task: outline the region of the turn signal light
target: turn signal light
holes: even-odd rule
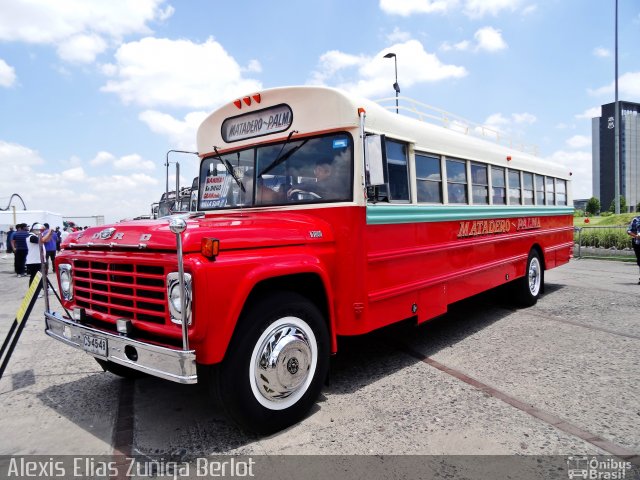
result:
[[[203,238],[201,241],[201,252],[204,257],[211,259],[215,259],[219,252],[219,240],[214,238]]]

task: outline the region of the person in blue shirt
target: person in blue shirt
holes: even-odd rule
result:
[[[45,247],[46,255],[45,263],[47,264],[47,272],[48,270],[48,261],[51,260],[51,268],[53,272],[54,267],[54,263],[57,251],[57,234],[54,230],[50,235],[49,232],[51,231],[50,227],[48,223],[44,223],[45,230],[42,237],[49,238],[45,243]]]
[[[640,216],[636,216],[631,222],[627,230],[628,235],[632,236],[632,244],[638,266],[640,269]],[[640,286],[640,278],[638,283]]]
[[[16,276],[21,277],[27,276],[26,271],[26,258],[28,250],[27,243],[27,239],[29,235],[28,226],[27,224],[23,223],[16,225],[16,232],[12,238],[12,246],[14,253],[14,267]]]

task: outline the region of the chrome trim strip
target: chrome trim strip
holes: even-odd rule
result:
[[[83,344],[83,337],[84,333],[108,339],[108,349],[106,358],[99,355],[87,352],[89,355],[106,360],[161,378],[183,384],[194,384],[198,382],[196,367],[195,350],[184,350],[168,348],[145,343],[122,336],[102,331],[77,323],[54,312],[45,312],[45,319],[46,325],[45,334],[68,345],[84,351]],[[139,359],[133,361],[126,356],[125,351],[126,346],[135,347]]]
[[[80,249],[84,248],[88,249],[95,248],[116,248],[137,249],[141,250],[147,248],[147,244],[142,243],[136,244],[119,244],[114,242],[106,243],[100,243],[88,242],[84,244],[71,243],[67,245],[67,247]]]

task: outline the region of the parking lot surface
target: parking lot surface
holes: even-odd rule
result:
[[[211,455],[538,455],[546,456],[611,455],[637,463],[640,452],[640,287],[635,264],[593,260],[574,260],[568,265],[546,272],[546,291],[535,307],[516,309],[500,290],[480,295],[451,306],[448,314],[418,327],[403,325],[362,337],[341,339],[339,355],[332,359],[330,380],[309,416],[294,427],[265,438],[244,433],[215,410],[203,385],[185,386],[149,377],[131,381],[104,372],[91,356],[55,341],[44,334],[43,300],[38,300],[0,384],[0,455],[156,455],[161,454],[189,460]],[[11,257],[0,260],[0,336],[4,339],[28,285],[25,278],[14,277]]]

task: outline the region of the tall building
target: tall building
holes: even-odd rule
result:
[[[602,117],[592,118],[592,148],[593,196],[599,199],[603,210],[608,210],[615,197],[614,173],[615,169],[615,103],[602,105]],[[620,168],[619,172],[620,186],[620,195],[625,197],[628,209],[633,212],[640,199],[640,104],[636,103],[619,101],[620,118],[619,133],[620,143]]]

